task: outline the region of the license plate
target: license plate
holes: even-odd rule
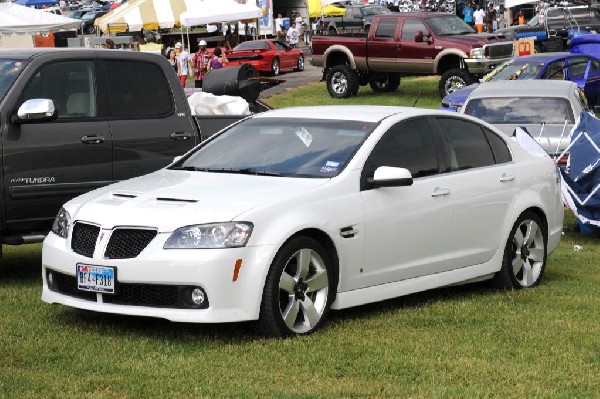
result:
[[[97,266],[82,264],[77,264],[77,282],[79,290],[89,291],[110,294],[114,294],[116,289],[116,268],[112,267]]]

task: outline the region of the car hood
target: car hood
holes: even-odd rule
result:
[[[453,42],[464,45],[468,45],[480,47],[486,44],[500,42],[508,41],[508,39],[503,35],[496,34],[492,33],[474,33],[470,34],[461,35],[443,36],[439,37],[445,41]]]
[[[186,225],[230,221],[240,214],[260,206],[267,206],[311,190],[328,182],[330,179],[278,177],[166,170],[162,170],[152,174],[105,187],[72,200],[65,207],[71,214],[73,221],[81,220],[99,224],[104,228],[112,228],[116,226],[144,226],[157,228],[160,232],[169,232]]]
[[[451,106],[462,106],[472,91],[479,86],[479,82],[471,85],[460,88],[449,94],[444,97],[443,102]]]

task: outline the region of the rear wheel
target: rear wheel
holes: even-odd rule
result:
[[[439,83],[439,94],[442,99],[447,95],[461,88],[478,82],[477,78],[466,70],[464,69],[457,68],[446,71],[442,76]]]
[[[276,76],[279,75],[280,71],[280,67],[279,60],[276,58],[275,57],[272,61],[271,70],[272,75]]]
[[[263,334],[275,337],[284,337],[309,334],[315,331],[323,325],[334,295],[332,284],[334,280],[331,258],[322,246],[316,241],[307,237],[296,237],[291,240],[280,249],[274,259],[266,279],[257,328]]]
[[[393,92],[397,90],[400,84],[401,79],[399,74],[395,73],[384,73],[382,74],[378,74],[369,82],[371,89],[375,92]]]
[[[358,74],[347,65],[336,65],[329,70],[327,74],[326,81],[328,91],[331,97],[338,98],[348,98],[357,94],[359,86]]]
[[[495,275],[491,284],[498,288],[509,289],[518,289],[532,287],[538,285],[542,279],[546,263],[547,253],[547,231],[545,225],[537,214],[527,210],[518,218],[513,227],[505,247],[502,266],[501,270]]]

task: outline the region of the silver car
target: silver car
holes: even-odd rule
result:
[[[581,112],[590,112],[585,96],[575,83],[567,81],[527,80],[525,81],[509,81],[491,82],[479,86],[470,94],[460,112],[477,117],[495,126],[508,135],[512,135],[516,127],[523,127],[552,156],[558,156],[569,144],[569,135]]]

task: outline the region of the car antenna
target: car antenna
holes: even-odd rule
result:
[[[417,102],[419,99],[422,93],[422,90],[420,90],[415,99],[412,105],[412,107],[415,107]]]

